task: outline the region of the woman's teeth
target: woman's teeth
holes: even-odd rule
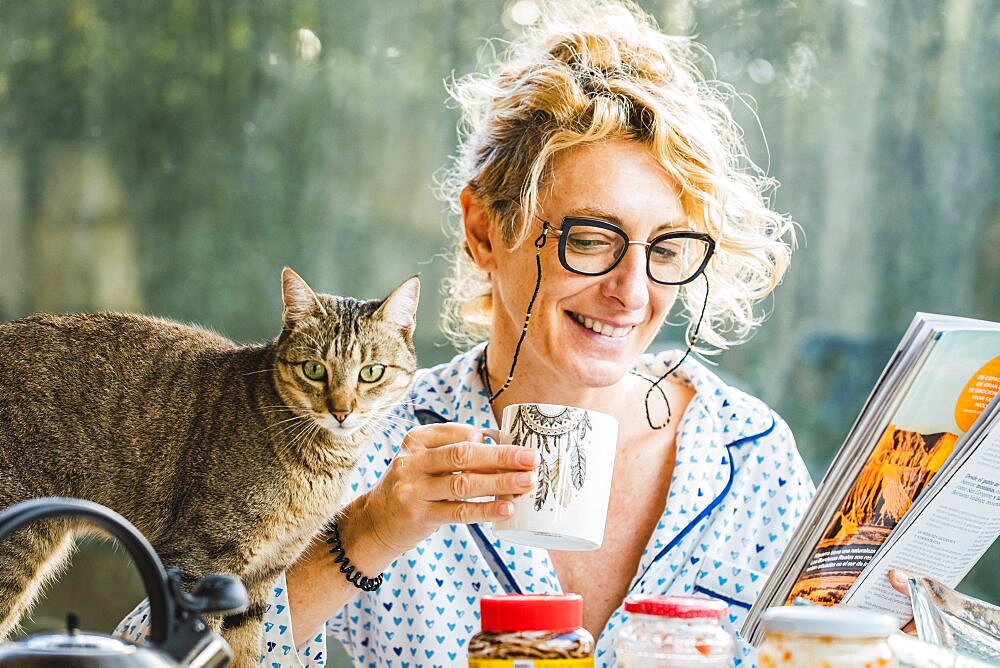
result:
[[[625,327],[615,328],[607,324],[598,322],[571,312],[572,318],[585,327],[599,334],[613,338],[621,338],[627,335],[634,327]]]

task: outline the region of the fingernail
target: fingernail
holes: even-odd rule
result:
[[[508,517],[514,514],[514,508],[513,503],[506,501],[499,504],[499,513],[501,516]]]
[[[536,466],[539,462],[539,455],[537,451],[525,449],[525,450],[516,454],[516,461],[519,465],[526,466]]]
[[[523,473],[516,474],[515,479],[516,484],[521,487],[526,487],[531,485],[534,476],[530,473],[525,472]]]

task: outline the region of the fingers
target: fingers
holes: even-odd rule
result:
[[[532,449],[509,445],[484,444],[485,437],[496,438],[495,430],[481,430],[471,426],[452,423],[441,423],[421,426],[410,430],[403,443],[403,450],[412,461],[406,463],[407,467],[428,475],[436,475],[461,471],[476,471],[481,472],[531,470],[538,465],[539,455]]]
[[[888,569],[886,574],[890,584],[895,590],[908,598],[910,597],[908,582],[908,578],[913,576],[907,571],[895,567]]]
[[[510,517],[515,509],[507,497],[523,494],[532,489],[540,458],[536,450],[510,445],[485,444],[486,437],[496,440],[498,435],[466,425],[440,423],[417,427],[409,431],[403,442],[403,449],[369,495],[377,530],[385,536],[392,536],[392,545],[406,549],[416,544],[442,524],[457,523],[496,522]],[[484,499],[470,502],[465,499]]]
[[[913,577],[909,572],[898,568],[890,568],[886,574],[890,584],[895,590],[910,599],[910,593],[908,583],[908,578]],[[916,635],[916,627],[912,616],[909,622],[904,625],[901,630],[905,633],[912,635]]]
[[[528,492],[534,485],[534,473],[525,471],[516,473],[486,474],[466,472],[450,475],[430,477],[425,482],[426,487],[421,496],[426,500],[440,501],[449,500],[461,500],[489,496],[516,495]]]
[[[508,518],[514,513],[514,507],[512,502],[508,500],[499,500],[488,502],[471,502],[445,501],[435,504],[433,512],[436,520],[439,524],[448,524],[452,523],[465,524],[487,522],[497,522]]]
[[[408,432],[403,441],[403,449],[410,454],[415,454],[418,450],[440,447],[461,442],[483,443],[483,432],[473,426],[454,423],[436,423],[414,427]]]
[[[522,447],[506,445],[487,445],[480,443],[466,441],[443,445],[425,450],[418,455],[421,469],[430,475],[467,471],[477,471],[481,472],[531,470],[537,466],[540,457],[536,451]]]

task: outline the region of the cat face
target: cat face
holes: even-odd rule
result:
[[[284,309],[282,334],[279,340],[275,368],[276,389],[286,405],[299,417],[308,419],[316,429],[325,429],[336,439],[345,439],[385,415],[406,393],[416,368],[416,358],[412,338],[419,292],[419,280],[416,276],[405,281],[384,300],[367,301],[316,293],[292,270],[286,267],[282,275]]]

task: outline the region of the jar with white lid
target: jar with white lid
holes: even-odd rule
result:
[[[774,606],[763,613],[762,620],[765,631],[764,640],[759,649],[758,668],[791,668],[821,666],[832,668],[893,668],[898,665],[887,639],[897,630],[896,620],[888,615],[860,608],[845,606],[809,606]]]
[[[720,624],[727,611],[727,605],[720,600],[704,597],[671,595],[667,596],[631,597],[625,601],[624,608],[629,616],[616,638],[615,647],[618,668],[728,668],[732,663],[734,648],[733,638]]]

